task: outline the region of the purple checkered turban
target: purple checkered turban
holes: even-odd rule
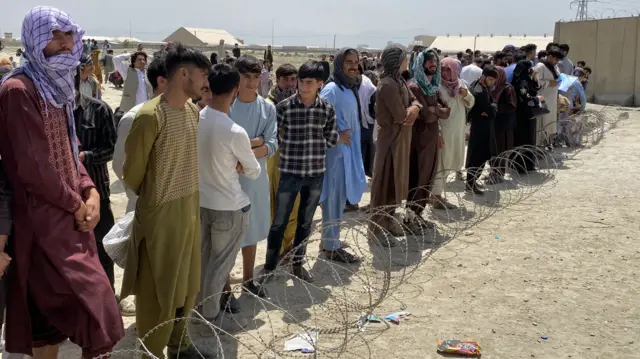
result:
[[[29,11],[25,17],[22,28],[22,42],[25,48],[24,57],[27,61],[27,67],[32,76],[30,76],[35,83],[42,97],[55,107],[61,108],[66,104],[75,100],[75,88],[73,72],[79,64],[79,60],[82,53],[82,38],[84,32],[72,19],[68,14],[56,8],[44,6],[38,6]],[[72,54],[60,54],[45,59],[43,50],[52,39],[54,30],[59,30],[63,32],[74,32],[74,43]]]
[[[34,83],[45,105],[45,111],[49,104],[57,108],[65,108],[67,112],[69,136],[74,155],[78,165],[78,151],[73,114],[75,107],[75,92],[74,71],[79,64],[79,60],[82,53],[82,37],[85,31],[74,22],[68,14],[56,8],[45,6],[38,6],[30,10],[25,17],[22,28],[22,43],[25,48],[22,60],[27,62],[3,78],[3,82],[16,75],[23,74],[30,78]],[[73,32],[74,44],[71,54],[59,54],[45,59],[43,50],[52,39],[54,30],[65,32]]]

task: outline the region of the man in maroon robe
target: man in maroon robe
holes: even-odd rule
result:
[[[31,355],[36,359],[57,359],[59,345],[68,339],[82,347],[83,358],[90,358],[109,353],[124,334],[122,319],[108,279],[100,263],[92,231],[99,219],[100,197],[79,158],[73,113],[75,98],[72,70],[78,66],[82,47],[81,39],[84,32],[67,14],[55,8],[38,6],[27,13],[22,28],[25,64],[5,77],[0,88],[0,152],[3,166],[12,189],[14,230],[9,249],[13,261],[7,275],[7,310],[6,349],[10,352]]]

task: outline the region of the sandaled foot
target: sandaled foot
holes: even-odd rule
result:
[[[117,297],[116,295],[116,299],[118,303],[120,311],[122,316],[127,317],[135,316],[136,314],[136,310],[135,303],[133,299],[129,297],[121,300],[118,295]]]
[[[344,248],[340,248],[336,250],[324,250],[323,253],[325,257],[329,260],[337,262],[349,264],[359,262],[361,258],[344,250]]]

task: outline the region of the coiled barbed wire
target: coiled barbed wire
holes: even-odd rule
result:
[[[159,325],[134,343],[122,343],[111,353],[99,357],[130,358],[145,355],[149,358],[156,358],[143,346],[143,339],[161,327],[180,320],[188,322],[183,333],[194,345],[198,351],[222,358],[277,358],[282,357],[331,358],[345,357],[370,358],[372,353],[368,343],[389,328],[388,324],[374,328],[367,325],[367,317],[385,309],[406,307],[402,297],[404,289],[410,287],[413,274],[442,246],[454,240],[470,245],[480,240],[472,230],[495,230],[485,227],[484,221],[497,213],[509,209],[513,216],[523,215],[524,211],[512,207],[519,204],[539,205],[539,198],[550,197],[549,190],[555,186],[557,168],[576,168],[580,166],[579,153],[598,144],[606,132],[616,127],[618,123],[629,118],[627,109],[607,105],[600,109],[588,109],[568,120],[580,131],[576,134],[583,145],[556,149],[552,152],[536,146],[523,146],[502,153],[494,158],[504,169],[504,181],[496,183],[490,181],[495,168],[481,168],[480,185],[488,189],[482,198],[466,191],[464,181],[452,181],[460,169],[444,169],[441,174],[448,179],[444,197],[457,208],[433,209],[433,203],[420,207],[415,203],[404,203],[399,208],[385,207],[345,214],[342,222],[328,224],[341,226],[340,237],[361,260],[358,265],[337,263],[311,253],[305,254],[305,261],[315,275],[315,282],[309,283],[297,279],[286,264],[280,265],[270,275],[274,277],[267,285],[270,298],[260,298],[250,293],[243,293],[250,298],[244,301],[240,316],[253,322],[240,332],[228,333],[208,322],[194,309],[188,318],[170,320]],[[283,351],[285,341],[296,334],[318,335],[312,354]],[[317,226],[305,244],[310,248],[321,243],[323,229]],[[521,165],[525,157],[534,159],[538,171],[528,172]],[[422,226],[411,225],[417,218],[411,207],[421,212]],[[371,218],[385,218],[393,232]],[[234,294],[240,294],[240,289],[235,287]],[[212,296],[204,299],[201,303],[211,300]],[[447,265],[441,259],[439,265]],[[391,241],[395,246],[389,247]]]

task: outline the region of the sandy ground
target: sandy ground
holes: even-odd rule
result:
[[[481,342],[484,358],[607,358],[640,358],[640,250],[638,245],[640,213],[636,188],[640,185],[640,145],[637,140],[640,129],[640,112],[631,111],[629,120],[622,122],[597,145],[564,162],[555,173],[555,177],[527,199],[519,201],[523,190],[505,185],[499,193],[500,202],[520,202],[505,209],[498,205],[461,196],[459,183],[452,183],[449,198],[463,201],[470,215],[490,217],[457,236],[440,248],[433,245],[394,253],[390,284],[392,291],[374,313],[387,314],[406,306],[413,316],[397,325],[370,324],[363,333],[346,328],[345,323],[353,323],[361,313],[356,304],[365,304],[383,285],[381,265],[370,253],[365,241],[345,225],[342,236],[366,258],[360,268],[343,269],[317,260],[317,244],[309,245],[308,265],[317,276],[312,289],[290,279],[281,279],[269,285],[272,303],[288,312],[242,296],[243,315],[250,323],[247,332],[237,335],[237,341],[227,336],[221,339],[226,358],[267,358],[266,348],[272,347],[281,353],[284,337],[301,331],[300,323],[327,329],[320,336],[320,357],[360,358],[438,358],[435,342],[439,339],[471,339]],[[112,172],[112,206],[116,218],[123,214],[127,202],[122,185]],[[135,318],[123,318],[128,335],[116,349],[132,349],[135,338]],[[69,342],[62,347],[59,358],[80,358],[79,348]],[[205,338],[194,334],[195,343],[205,352],[217,346],[215,338]],[[120,92],[106,85],[104,99],[114,108],[119,104]],[[263,263],[265,245],[263,241],[258,248],[258,266]],[[451,222],[442,231],[452,235],[457,222]],[[118,358],[133,358],[132,352],[113,355]],[[240,256],[233,273],[241,274]],[[123,272],[117,268],[117,288]],[[315,215],[316,225],[321,217],[319,209]],[[368,191],[361,204],[369,202]],[[404,276],[405,271],[414,271],[411,276]],[[312,238],[316,240],[321,236],[316,232]]]

